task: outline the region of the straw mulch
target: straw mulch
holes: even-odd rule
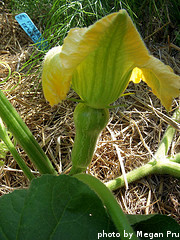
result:
[[[148,104],[167,116],[172,116],[173,111],[179,104],[179,99],[174,100],[173,105],[172,112],[167,113],[158,100],[144,82],[137,85],[130,83],[127,90],[135,95],[121,97],[115,104],[122,104],[122,107],[115,108],[110,110],[110,120],[108,125],[101,134],[92,163],[87,172],[105,182],[121,175],[120,165],[115,146],[118,147],[123,158],[126,172],[138,167],[149,161],[157,149],[159,143],[168,125],[164,120],[162,116],[157,115],[152,109],[147,106]],[[21,72],[21,83],[12,91],[4,93],[30,129],[35,137],[54,165],[59,173],[63,172],[68,173],[71,167],[70,160],[71,152],[75,135],[75,130],[73,120],[73,113],[76,103],[68,101],[65,101],[58,105],[51,108],[44,98],[40,85],[40,80],[37,75],[32,73],[28,76]],[[153,175],[142,179],[129,185],[129,189],[122,188],[113,192],[124,211],[129,214],[147,214],[158,213],[170,215],[178,221],[180,210],[178,199],[180,199],[180,187],[179,182],[176,178],[166,175]],[[0,44],[0,60],[8,63],[11,68],[12,72],[18,70],[27,59],[31,53],[30,40],[20,28],[9,13],[1,11],[0,16],[3,24],[0,28],[2,34],[2,38]],[[9,152],[4,160],[4,165],[0,171],[0,194],[6,194],[14,190],[27,187],[29,183]],[[170,49],[167,45],[162,46],[154,45],[150,49],[153,54],[172,67],[178,74],[180,73],[179,62],[177,57],[178,49]],[[177,131],[172,146],[169,153],[173,155],[180,151],[180,135]],[[10,89],[16,84],[18,76],[14,75],[4,84],[0,86],[1,90]],[[17,150],[37,176],[38,173],[21,148],[17,144]],[[0,66],[0,78],[6,77],[8,72],[5,67]],[[70,97],[77,97],[75,93],[71,90],[69,94]]]

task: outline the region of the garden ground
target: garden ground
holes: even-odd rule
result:
[[[120,165],[115,146],[117,145],[123,158],[126,172],[138,167],[144,164],[150,160],[155,152],[162,137],[168,125],[163,116],[163,114],[170,117],[179,104],[179,99],[175,99],[173,103],[172,111],[167,113],[158,100],[151,92],[151,91],[144,82],[137,85],[131,83],[126,91],[135,93],[129,96],[124,96],[115,103],[123,106],[110,110],[110,121],[107,128],[105,128],[100,137],[92,163],[88,170],[89,174],[95,176],[104,182],[113,179],[121,174]],[[26,75],[27,68],[20,72],[21,80],[18,86],[13,91],[5,91],[6,96],[18,112],[48,156],[59,173],[68,173],[70,169],[70,156],[75,134],[73,119],[73,113],[76,103],[67,101],[51,108],[44,98],[41,86],[41,80],[34,71],[42,66],[38,64],[30,74]],[[180,199],[180,185],[177,179],[167,175],[153,175],[142,179],[129,185],[129,189],[123,188],[115,191],[114,193],[119,203],[124,211],[129,214],[147,214],[158,213],[170,215],[178,221],[180,210],[180,204],[177,199]],[[8,10],[0,6],[0,32],[1,36],[0,47],[0,61],[6,63],[10,66],[12,72],[19,72],[22,65],[30,56],[34,48],[31,41],[19,26],[14,17]],[[4,165],[0,170],[0,194],[6,194],[16,189],[27,187],[29,183],[10,154],[8,152],[4,160]],[[178,58],[179,54],[179,48],[170,43],[164,44],[159,43],[151,45],[150,38],[147,44],[152,54],[171,66],[178,75],[180,72],[180,67]],[[15,86],[18,81],[19,75],[15,73],[11,75],[6,83],[0,85],[0,90],[7,90]],[[170,150],[169,154],[174,155],[180,151],[180,134],[177,132]],[[19,145],[16,149],[26,161],[37,176],[38,173]],[[8,75],[8,68],[4,65],[0,65],[0,78],[3,79]],[[76,97],[76,94],[71,90],[68,96]],[[153,108],[157,109],[162,114],[160,115],[154,112]]]

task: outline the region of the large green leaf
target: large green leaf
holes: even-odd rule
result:
[[[16,239],[17,229],[18,231],[19,226],[19,222],[22,211],[23,210],[24,202],[25,199],[27,194],[27,190],[18,190],[9,194],[2,196],[0,200],[0,239],[4,240],[5,239]]]
[[[99,232],[116,232],[115,228],[106,212],[106,211],[101,201],[95,193],[85,184],[75,178],[64,175],[59,176],[45,175],[32,181],[30,188],[26,190],[18,190],[6,195],[2,196],[0,200],[0,227],[1,225],[0,236],[1,240],[46,240],[52,239],[56,240],[59,239],[64,240],[85,239],[92,240],[97,239]]]
[[[120,239],[118,234],[114,226],[101,201],[98,197],[95,192],[90,189],[87,185],[77,179],[76,178],[64,175],[59,176],[45,175],[32,181],[29,189],[17,190],[12,193],[5,195],[0,198],[0,240],[76,240],[115,239]],[[144,240],[155,239],[161,240],[172,239],[176,240],[179,232],[180,232],[180,227],[172,218],[161,215],[128,215],[128,219],[140,239]],[[124,232],[122,239],[131,239],[133,233],[128,233]]]
[[[170,217],[169,217],[165,215],[155,214],[153,215],[144,215],[128,216],[128,219],[130,223],[134,223],[133,227],[138,237],[143,240],[151,239],[166,240],[175,240],[179,239],[180,235],[180,227],[176,221]]]

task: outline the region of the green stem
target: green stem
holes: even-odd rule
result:
[[[154,157],[157,159],[161,159],[162,157],[166,156],[170,147],[176,130],[172,126],[168,126],[161,141],[157,150]],[[180,120],[180,109],[178,108],[174,113],[172,117],[173,120],[178,121]]]
[[[15,148],[8,135],[4,125],[2,121],[1,120],[0,118],[0,137],[4,142],[13,156],[16,161],[20,167],[23,171],[27,178],[31,181],[34,177],[33,173],[30,170],[18,153]]]
[[[131,183],[149,175],[154,174],[169,174],[175,177],[180,178],[180,164],[167,160],[169,159],[164,158],[163,161],[159,161],[153,160],[155,161],[150,161],[146,164],[127,173],[126,176],[128,183]],[[110,181],[105,184],[111,191],[113,191],[117,189],[125,186],[125,183],[124,178],[121,174],[121,176],[116,178],[116,179]]]
[[[74,121],[76,129],[76,134],[71,158],[72,162],[72,168],[70,172],[70,175],[72,175],[83,172],[87,169],[88,166],[91,162],[95,149],[97,140],[99,135],[106,125],[109,119],[109,113],[107,109],[95,109],[88,106],[82,103],[79,103],[76,107],[75,111],[74,112]]]
[[[127,173],[126,174],[126,178],[129,184],[140,179],[150,174],[154,174],[156,171],[155,167],[154,169],[155,162],[150,162],[146,164]],[[121,176],[116,178],[116,179],[110,181],[105,184],[108,188],[112,191],[125,186],[125,183],[124,178],[121,174]]]
[[[172,161],[180,164],[180,153],[176,154],[175,156],[168,158],[170,162],[171,161]]]
[[[93,190],[94,190],[101,200],[106,207],[117,229],[121,236],[123,236],[125,230],[128,233],[133,233],[131,240],[136,240],[138,239],[135,234],[133,229],[129,223],[127,218],[126,216],[120,207],[113,195],[107,187],[101,182],[96,178],[92,176],[85,174],[78,174],[73,176],[75,177],[86,184]]]
[[[169,161],[168,158],[165,158],[160,161],[157,161],[156,172],[156,174],[168,174],[177,178],[180,178],[180,164],[172,161]]]
[[[167,158],[166,155],[167,154],[170,147],[175,133],[175,129],[171,126],[168,126],[163,137],[155,154],[153,158],[146,164],[142,166],[127,173],[126,176],[128,183],[130,183],[138,180],[151,174],[169,174],[175,177],[180,178],[180,155],[179,153],[173,157]],[[125,186],[125,184],[123,176],[120,176],[115,179],[110,181],[106,183],[106,186],[111,190],[115,190],[117,189]],[[176,122],[180,120],[180,109],[177,109],[173,115],[172,120],[173,118]]]
[[[4,94],[0,91],[0,116],[11,132],[22,147],[41,174],[52,174],[56,175],[57,174],[50,161],[41,148],[28,128],[19,115],[7,99]]]

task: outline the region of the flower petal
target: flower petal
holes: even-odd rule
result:
[[[155,57],[151,56],[150,60],[142,67],[141,67],[143,78],[142,80],[146,82],[151,88],[153,93],[159,98],[164,106],[165,106],[168,111],[169,109],[170,111],[173,98],[178,97],[180,93],[180,78],[178,75],[174,74],[172,69],[168,66],[163,63]]]
[[[71,82],[71,76],[69,76],[66,72],[65,76],[63,71],[61,71],[62,67],[61,61],[59,56],[62,48],[60,45],[59,47],[55,47],[53,48],[46,54],[43,65],[42,79],[42,83],[44,95],[45,97],[49,102],[51,106],[60,102],[66,98],[67,93],[69,90]]]
[[[74,89],[85,102],[92,107],[97,108],[103,108],[116,100],[123,93],[127,86],[132,71],[136,64],[142,64],[149,60],[150,56],[141,38],[133,24],[130,18],[125,10],[122,10],[117,13],[111,14],[103,18],[90,27],[85,29],[72,29],[66,38],[60,56],[64,68],[67,72],[72,71],[73,75],[72,82],[72,86]]]
[[[88,28],[79,28],[71,29],[65,39],[62,47],[57,47],[49,51],[45,58],[42,77],[44,93],[47,100],[53,105],[59,102],[65,98],[72,80],[72,86],[86,104],[95,108],[104,108],[108,105],[113,102],[121,95],[128,85],[129,79],[137,83],[142,79],[152,88],[153,93],[158,96],[167,109],[170,109],[172,98],[178,96],[180,87],[179,78],[165,65],[158,60],[150,55],[141,38],[130,18],[124,9],[116,13],[111,14],[103,18]]]
[[[142,70],[136,67],[133,69],[133,70],[129,81],[133,81],[135,83],[139,83],[140,81],[144,79],[143,73]]]

